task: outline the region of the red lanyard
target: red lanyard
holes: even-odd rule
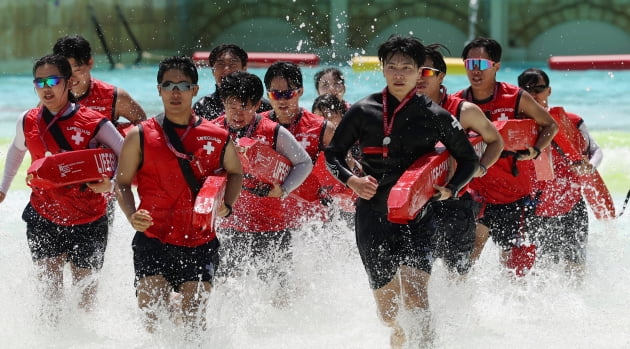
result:
[[[69,101],[62,109],[53,116],[52,120],[48,123],[46,128],[43,132],[39,132],[39,136],[46,150],[45,152],[45,156],[47,156],[52,155],[45,141],[44,136],[52,126],[59,118],[65,114],[67,110],[71,108],[71,104]],[[44,106],[42,106],[40,111],[39,118],[43,118]]]
[[[172,144],[169,139],[168,135],[166,133],[164,124],[162,125],[163,135],[167,146],[176,157],[184,159],[189,161],[193,161],[194,157],[190,155],[179,152]],[[183,141],[191,129],[197,116],[193,113],[191,117],[190,121],[186,129],[183,134],[179,138],[183,146]],[[166,116],[164,116],[166,123]],[[175,130],[172,131],[175,132]]]
[[[390,137],[396,115],[417,93],[417,89],[413,88],[405,97],[394,111],[390,122],[389,118],[388,105],[388,98],[387,87],[382,91],[383,105],[383,127],[384,137],[382,143],[382,153],[384,158],[388,158],[388,146],[391,142],[391,137]]]

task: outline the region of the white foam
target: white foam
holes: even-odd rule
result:
[[[273,288],[263,285],[255,278],[246,277],[217,285],[212,295],[208,310],[209,331],[193,342],[185,342],[178,328],[166,323],[158,335],[147,335],[141,325],[134,294],[131,242],[133,231],[118,210],[101,276],[97,307],[93,313],[87,314],[73,306],[76,296],[71,293],[62,308],[59,324],[53,328],[41,318],[32,265],[20,213],[28,199],[28,191],[13,191],[1,206],[0,253],[0,271],[3,281],[0,287],[0,334],[6,347],[134,348],[214,347],[219,348],[386,348],[389,342],[387,329],[379,322],[367,279],[354,245],[353,233],[340,222],[335,229],[322,229],[317,225],[308,225],[295,237],[295,286],[297,291],[291,306],[280,310],[271,304]],[[535,345],[546,348],[620,348],[630,346],[630,317],[626,314],[630,301],[630,253],[630,236],[627,229],[630,214],[614,222],[592,221],[588,249],[588,267],[582,286],[577,286],[565,275],[561,266],[540,270],[515,282],[505,276],[498,264],[498,248],[489,244],[466,281],[451,281],[440,261],[436,262],[429,288],[431,307],[438,337],[436,348],[529,348]]]

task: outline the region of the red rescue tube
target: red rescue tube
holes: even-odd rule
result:
[[[523,150],[535,145],[538,137],[538,126],[533,119],[513,119],[509,120],[493,121],[493,123],[504,140],[504,151],[514,151]],[[537,160],[532,160],[535,168],[536,176],[536,180],[552,180],[554,176],[550,147],[543,149]]]
[[[450,171],[455,170],[451,164],[449,152],[442,148],[418,158],[403,174],[391,190],[387,201],[388,209],[388,221],[399,224],[407,224],[416,217],[420,211],[431,199],[437,192],[432,185],[436,184],[442,186],[446,184]],[[471,143],[475,147],[482,142],[482,137],[475,137],[470,139]]]
[[[549,110],[550,114],[558,124],[559,130],[554,138],[554,142],[559,146],[565,156],[574,162],[583,160],[583,152],[581,148],[585,146],[585,142],[579,130],[571,121],[562,107],[554,107]]]
[[[293,53],[271,52],[248,52],[248,67],[255,68],[265,68],[277,61],[287,61],[303,66],[318,66],[320,62],[320,59],[318,55],[310,53]],[[207,66],[210,52],[206,51],[198,51],[193,53],[192,58],[195,63],[199,66]]]
[[[606,70],[619,70],[630,69],[630,54],[622,54],[618,55],[589,55],[567,56],[554,56],[549,58],[548,64],[551,69],[560,70],[587,70],[591,69]]]
[[[117,163],[117,158],[115,154],[111,149],[101,148],[79,150],[60,153],[44,157],[33,162],[27,171],[27,182],[29,186],[46,189],[81,183],[94,182],[102,180],[102,176],[106,175],[111,178],[114,174]]]
[[[283,183],[286,177],[291,170],[292,166],[290,160],[278,153],[269,146],[251,138],[243,137],[238,140],[238,153],[244,172],[267,184]]]
[[[215,227],[215,223],[217,216],[217,212],[223,203],[225,190],[227,181],[227,176],[225,172],[217,175],[208,176],[205,181],[195,200],[193,209],[192,222],[194,228],[198,231],[203,231],[208,230],[214,231]]]
[[[596,169],[593,173],[584,174],[579,176],[582,186],[583,194],[592,210],[596,219],[601,220],[613,219],[616,218],[614,202],[612,197],[599,172]]]
[[[264,183],[272,185],[276,183],[282,184],[293,166],[289,159],[278,153],[273,148],[254,139],[243,137],[238,140],[238,154],[240,158],[244,173],[251,175],[260,181]],[[320,187],[318,179],[315,175],[309,175],[304,182],[300,186],[290,193],[291,197],[312,202],[320,199],[319,193],[310,189]]]

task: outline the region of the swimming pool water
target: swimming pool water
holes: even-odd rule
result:
[[[544,62],[532,62],[532,65],[504,65],[498,74],[498,80],[516,84],[517,77],[525,68],[536,67],[546,70],[550,76],[552,89],[549,105],[559,105],[570,111],[583,117],[591,130],[603,130],[630,131],[630,104],[620,102],[625,99],[630,79],[630,71],[580,71],[570,72],[554,71],[547,69]],[[157,93],[156,82],[157,64],[110,70],[94,68],[92,76],[116,85],[128,91],[143,107],[149,115],[155,115],[161,111],[161,101]],[[0,139],[11,138],[14,133],[14,122],[20,112],[32,107],[38,102],[33,88],[31,75],[0,75],[0,95],[5,96],[0,101]],[[385,84],[381,71],[355,72],[346,64],[341,67],[345,74],[347,89],[345,98],[352,103],[367,95],[381,90]],[[304,87],[304,94],[300,101],[302,106],[310,109],[316,94],[313,78],[314,73],[325,66],[316,67],[303,67]],[[215,88],[213,77],[209,68],[200,68],[200,90],[197,98],[213,92]],[[445,84],[451,94],[469,85],[465,75],[446,75]],[[263,78],[266,69],[256,68],[249,71]]]

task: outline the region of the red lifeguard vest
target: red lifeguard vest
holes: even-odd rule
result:
[[[143,162],[136,175],[140,202],[138,209],[144,209],[150,212],[153,219],[153,225],[144,232],[145,236],[158,239],[164,243],[180,246],[194,247],[202,245],[214,239],[216,235],[211,226],[207,226],[203,229],[198,229],[193,226],[193,218],[194,198],[191,190],[179,166],[178,159],[167,145],[163,129],[156,117],[152,118],[141,123],[143,146]],[[221,167],[221,160],[229,137],[227,131],[202,118],[199,118],[182,141],[184,149],[189,153],[193,153],[199,161],[192,167],[194,175],[200,183],[204,182],[206,177]]]
[[[102,194],[97,194],[90,190],[83,190],[81,183],[66,186],[44,189],[33,186],[30,202],[34,209],[43,217],[57,224],[65,226],[90,223],[105,215],[106,199]],[[102,122],[107,122],[102,115],[85,107],[81,106],[68,115],[59,118],[54,124],[72,149],[64,149],[69,151],[88,149],[90,143]],[[60,154],[63,150],[49,131],[44,133],[48,125],[42,116],[44,111],[43,107],[31,109],[25,116],[23,126],[26,144],[33,162],[43,158],[47,150],[53,154]]]

